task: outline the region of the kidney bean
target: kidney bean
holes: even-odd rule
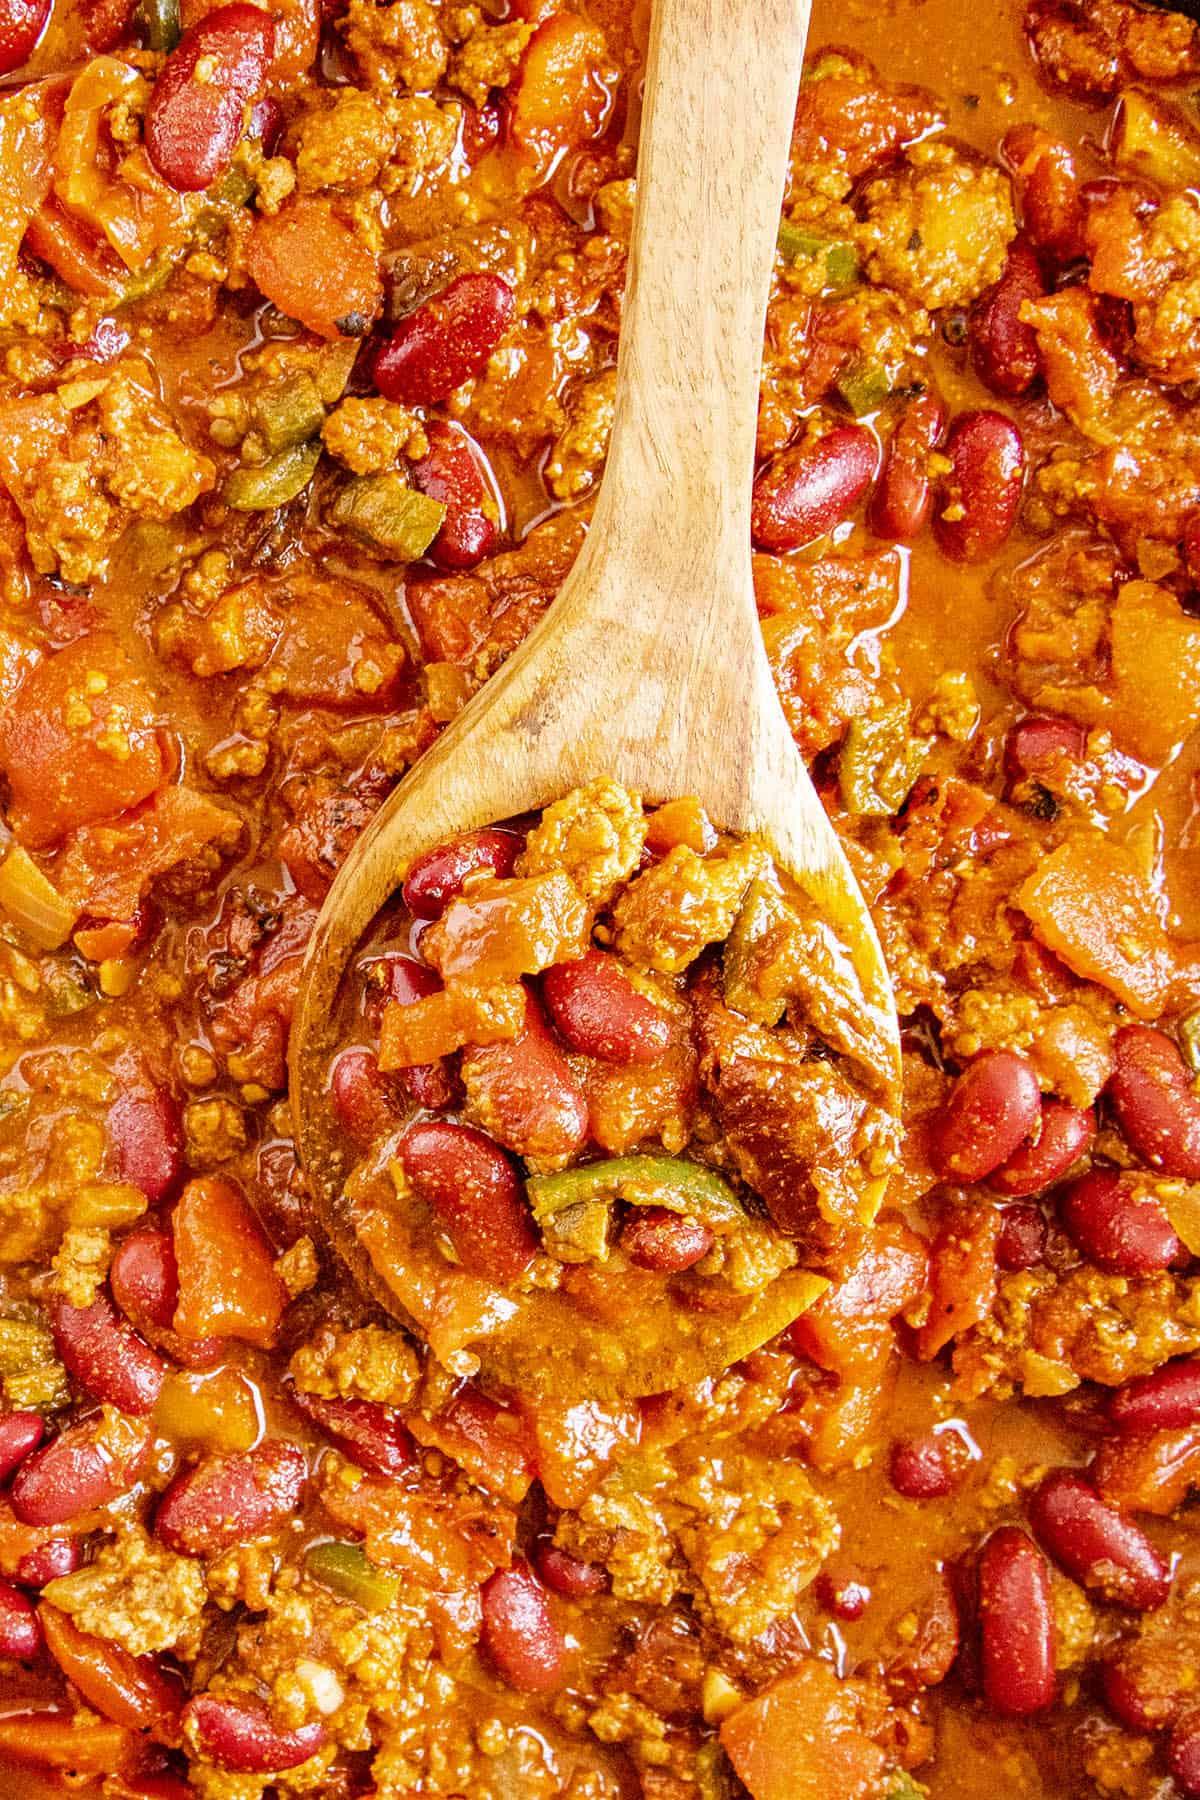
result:
[[[466,1271],[502,1283],[515,1281],[531,1261],[537,1242],[519,1179],[510,1160],[493,1140],[474,1128],[456,1123],[425,1121],[409,1126],[398,1143],[397,1154],[408,1180],[448,1234]]]
[[[264,155],[270,157],[274,155],[285,124],[283,112],[279,102],[270,96],[266,96],[255,103],[252,109],[249,126],[249,135],[259,140]]]
[[[234,0],[201,18],[186,31],[159,71],[146,113],[144,133],[146,151],[155,170],[169,186],[183,193],[205,189],[227,170],[243,133],[244,108],[263,91],[274,52],[275,27],[269,14],[244,0]]]
[[[1138,1275],[1164,1270],[1185,1257],[1184,1248],[1159,1201],[1113,1169],[1094,1168],[1068,1184],[1058,1195],[1057,1205],[1060,1222],[1077,1249],[1098,1268],[1117,1275]]]
[[[622,1064],[651,1064],[660,1061],[669,1046],[671,1027],[667,1016],[655,1003],[636,989],[614,956],[593,948],[580,959],[552,966],[542,977],[542,991],[554,1026],[572,1049],[607,1062]]]
[[[1185,568],[1193,590],[1200,586],[1200,509],[1189,514],[1184,524],[1182,538]]]
[[[460,895],[469,876],[485,871],[500,877],[509,877],[522,847],[522,840],[515,833],[493,828],[486,828],[463,834],[423,854],[411,866],[402,885],[402,899],[408,910],[420,919],[438,919],[452,900]]]
[[[116,1166],[121,1179],[138,1188],[152,1205],[172,1195],[185,1174],[184,1145],[180,1111],[172,1096],[162,1089],[130,1090],[121,1094],[107,1112],[106,1128],[112,1142]]]
[[[996,1247],[996,1264],[1005,1271],[1019,1271],[1034,1267],[1044,1259],[1047,1231],[1045,1219],[1037,1207],[1029,1205],[1014,1205],[1002,1209],[1001,1226]]]
[[[1049,1708],[1055,1701],[1055,1631],[1046,1559],[1022,1529],[1007,1525],[992,1533],[979,1555],[977,1613],[980,1633],[981,1679],[985,1697],[993,1709],[1009,1717],[1026,1717]]]
[[[1115,1067],[1106,1091],[1124,1138],[1151,1167],[1171,1176],[1200,1181],[1200,1098],[1193,1089],[1191,1076],[1173,1040],[1163,1032],[1143,1025],[1123,1026],[1114,1039]]]
[[[816,1597],[823,1608],[833,1616],[847,1622],[853,1622],[863,1617],[870,1603],[871,1589],[856,1579],[837,1578],[824,1571],[817,1578]]]
[[[985,409],[962,413],[953,421],[944,450],[952,468],[939,484],[933,520],[934,534],[944,555],[961,564],[985,560],[1000,551],[1017,520],[1026,459],[1021,433],[1012,421],[996,411]]]
[[[117,1312],[108,1296],[102,1292],[90,1306],[76,1308],[60,1297],[51,1304],[50,1319],[56,1349],[69,1374],[84,1388],[90,1397],[138,1417],[147,1416],[156,1405],[165,1375],[163,1361]]]
[[[1006,1162],[1034,1130],[1041,1115],[1042,1099],[1037,1076],[1028,1058],[1011,1050],[996,1050],[983,1052],[964,1068],[930,1127],[930,1155],[940,1177],[966,1184],[982,1180]]]
[[[649,1207],[638,1211],[625,1223],[620,1236],[621,1249],[636,1266],[662,1273],[679,1273],[693,1266],[711,1251],[714,1240],[712,1229],[701,1222],[660,1207]]]
[[[426,455],[412,465],[411,476],[414,486],[447,508],[446,516],[427,553],[437,567],[449,571],[473,569],[492,549],[497,535],[495,507],[470,440],[460,431],[441,421],[432,421],[425,426],[430,448]]]
[[[400,321],[374,358],[372,377],[376,388],[388,398],[406,405],[437,405],[466,381],[481,374],[508,329],[514,315],[514,291],[498,276],[486,273],[463,274]]]
[[[888,541],[908,543],[916,538],[927,523],[933,499],[928,460],[945,432],[946,410],[939,396],[929,390],[910,401],[902,412],[885,450],[881,472],[868,509],[868,524],[873,534]]]
[[[104,1505],[128,1491],[137,1479],[150,1442],[149,1430],[131,1431],[118,1443],[108,1431],[104,1417],[98,1413],[66,1429],[25,1458],[13,1480],[10,1497],[14,1514],[25,1524],[43,1526],[65,1523]]]
[[[1175,1786],[1185,1800],[1197,1800],[1200,1795],[1200,1709],[1193,1709],[1183,1716],[1173,1728],[1168,1746],[1168,1764]]]
[[[36,1656],[41,1644],[41,1633],[36,1612],[27,1597],[7,1582],[0,1580],[0,1656],[27,1662]]]
[[[496,1571],[482,1587],[482,1647],[503,1679],[521,1693],[544,1693],[559,1688],[565,1679],[566,1643],[550,1612],[544,1589],[527,1567],[517,1563],[509,1569]]]
[[[324,1744],[328,1728],[319,1720],[289,1730],[275,1726],[262,1702],[249,1698],[236,1700],[203,1694],[190,1699],[182,1714],[186,1733],[206,1759],[231,1773],[263,1775],[292,1768],[312,1757]]]
[[[366,1146],[387,1133],[397,1124],[400,1116],[396,1090],[390,1078],[379,1071],[377,1054],[363,1046],[352,1046],[341,1051],[334,1062],[330,1076],[330,1096],[333,1108],[344,1129],[361,1145]]]
[[[326,1398],[297,1390],[291,1395],[295,1403],[351,1461],[372,1473],[394,1477],[406,1473],[416,1458],[413,1441],[399,1413],[381,1404],[361,1399]]]
[[[1083,727],[1071,721],[1050,715],[1030,714],[1019,720],[1007,734],[1004,751],[1004,765],[1009,781],[1038,780],[1044,774],[1053,772],[1062,761],[1081,762],[1086,754],[1086,733]]]
[[[1142,1640],[1133,1646],[1121,1646],[1113,1659],[1100,1665],[1100,1688],[1105,1705],[1117,1722],[1131,1732],[1150,1735],[1169,1726],[1178,1715],[1182,1702],[1176,1679],[1182,1671],[1170,1669],[1169,1652],[1160,1667],[1158,1658],[1150,1659],[1135,1653],[1151,1648]]]
[[[173,1242],[170,1232],[157,1226],[144,1226],[129,1234],[117,1247],[110,1270],[110,1286],[116,1303],[131,1322],[166,1329],[171,1326],[178,1297],[178,1279]]]
[[[1060,267],[1084,255],[1084,209],[1074,158],[1068,146],[1037,126],[1023,122],[1006,133],[1002,145],[1002,157],[1013,173],[1022,212],[1024,233]]]
[[[1183,1503],[1200,1479],[1200,1434],[1194,1425],[1111,1438],[1101,1443],[1088,1470],[1090,1480],[1103,1498],[1124,1509],[1169,1518]]]
[[[247,1453],[208,1456],[177,1474],[161,1497],[154,1522],[155,1533],[171,1550],[194,1556],[210,1556],[243,1541],[267,1534],[288,1519],[297,1508],[307,1479],[307,1460],[297,1445],[268,1438]]]
[[[1088,1147],[1094,1133],[1093,1115],[1054,1097],[1043,1101],[1036,1133],[988,1177],[988,1186],[1007,1198],[1020,1198],[1042,1192],[1063,1177]]]
[[[943,1497],[952,1492],[957,1482],[956,1472],[942,1437],[931,1432],[923,1435],[895,1441],[891,1450],[889,1472],[892,1485],[903,1498],[922,1501]]]
[[[7,76],[26,62],[32,54],[48,20],[51,9],[51,0],[0,0],[0,75]]]
[[[1090,1593],[1133,1611],[1151,1611],[1166,1603],[1171,1582],[1169,1567],[1138,1523],[1099,1496],[1089,1482],[1075,1472],[1060,1469],[1046,1476],[1029,1501],[1029,1514],[1035,1537],[1059,1566]]]
[[[568,1159],[587,1141],[589,1122],[588,1106],[583,1087],[545,1021],[540,1001],[527,989],[524,1027],[517,1038],[482,1047],[468,1046],[462,1053],[461,1069],[469,1100],[501,1144],[522,1157],[544,1161]]]
[[[39,1445],[44,1434],[44,1424],[40,1414],[30,1411],[16,1411],[0,1417],[0,1485],[7,1482],[27,1456]]]
[[[752,504],[752,538],[756,548],[778,552],[794,551],[808,544],[848,517],[870,486],[879,464],[879,448],[873,435],[862,425],[835,425],[826,435],[780,451],[759,473],[754,484]]]
[[[1131,1380],[1112,1394],[1108,1406],[1108,1419],[1118,1432],[1129,1434],[1181,1428],[1200,1423],[1200,1358],[1190,1357],[1172,1361],[1145,1375]]]
[[[183,1696],[179,1679],[168,1675],[152,1656],[136,1657],[115,1643],[81,1631],[67,1615],[43,1601],[40,1611],[41,1626],[50,1655],[90,1707],[113,1722],[131,1729],[153,1729],[177,1718]]]
[[[1018,239],[1011,246],[1002,276],[975,305],[970,320],[970,339],[974,368],[983,384],[997,395],[1014,398],[1028,391],[1041,372],[1041,360],[1035,330],[1020,318],[1022,305],[1042,299],[1047,291],[1038,257],[1028,243]]]
[[[16,1580],[24,1587],[39,1589],[58,1578],[75,1572],[82,1565],[83,1555],[79,1540],[54,1538],[39,1545],[19,1559],[14,1572]]]
[[[534,1546],[534,1559],[538,1574],[546,1587],[567,1598],[583,1598],[607,1591],[610,1584],[608,1572],[602,1565],[582,1561],[559,1547],[550,1538],[540,1538]]]

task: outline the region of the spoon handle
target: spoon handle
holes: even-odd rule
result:
[[[712,572],[745,566],[763,330],[796,99],[809,21],[810,0],[655,0],[641,126],[635,219],[623,314],[613,440],[592,535],[602,541],[610,531],[621,541],[626,571],[648,556],[648,575],[682,565]],[[643,542],[631,558],[633,535]]]

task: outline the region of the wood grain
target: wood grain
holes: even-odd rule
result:
[[[311,940],[291,1040],[292,1093],[298,1142],[319,1212],[349,1261],[369,1284],[369,1272],[338,1215],[342,1169],[326,1128],[324,1092],[339,980],[360,939],[415,857],[449,835],[544,806],[577,784],[610,774],[652,803],[696,793],[720,827],[760,834],[841,932],[853,957],[865,1004],[880,1013],[882,1085],[898,1087],[898,1038],[889,978],[869,914],[784,721],[763,649],[751,582],[749,513],[764,318],[809,12],[808,0],[657,0],[652,23],[638,166],[638,192],[622,329],[613,440],[590,531],[576,564],[546,617],[391,795],[357,843],[329,893]]]

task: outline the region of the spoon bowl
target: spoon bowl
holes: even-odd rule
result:
[[[357,1279],[394,1314],[405,1316],[351,1229],[342,1186],[348,1171],[328,1105],[328,1069],[337,1045],[338,996],[344,972],[368,929],[418,856],[456,834],[535,811],[596,778],[611,777],[651,805],[694,794],[719,829],[757,836],[816,905],[845,946],[853,1006],[869,1027],[877,1087],[892,1102],[900,1087],[898,1034],[889,978],[870,914],[786,724],[770,673],[757,619],[750,561],[750,498],[764,317],[808,19],[808,0],[657,0],[652,27],[611,448],[585,545],[548,614],[389,797],[357,842],[329,892],[310,941],[291,1037],[291,1089],[297,1142],[318,1220]]]

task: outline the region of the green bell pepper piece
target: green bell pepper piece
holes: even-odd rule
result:
[[[369,1560],[359,1545],[335,1541],[327,1541],[310,1546],[305,1555],[306,1571],[321,1585],[369,1612],[383,1611],[392,1604],[400,1590],[400,1576],[381,1569]]]
[[[881,365],[854,361],[839,377],[836,383],[838,392],[856,418],[877,411],[887,399],[891,391],[891,384],[886,371]]]
[[[313,377],[301,369],[292,373],[280,382],[266,389],[256,397],[252,409],[254,423],[269,453],[273,456],[313,439],[319,434],[325,420],[325,408]]]
[[[169,54],[176,46],[181,35],[181,17],[179,0],[138,0],[137,21],[142,38],[147,49],[156,53]]]
[[[632,1155],[606,1159],[548,1175],[527,1177],[526,1187],[531,1207],[550,1251],[571,1262],[607,1255],[607,1231],[613,1201],[619,1199],[635,1205],[658,1206],[693,1218],[718,1231],[730,1231],[743,1221],[746,1213],[728,1183],[714,1171],[698,1163],[670,1156]]]
[[[777,934],[787,923],[788,910],[781,894],[764,879],[756,878],[750,885],[726,943],[723,958],[723,989],[726,1006],[765,1027],[778,1024],[786,1009],[786,996],[765,997],[759,990],[755,978],[760,952],[769,936]]]
[[[780,251],[790,263],[823,255],[825,264],[824,275],[826,287],[837,289],[848,287],[858,279],[860,271],[858,252],[853,244],[843,240],[834,240],[784,219],[780,224],[777,235],[777,244]]]
[[[398,562],[409,562],[421,556],[436,536],[446,515],[446,506],[410,487],[397,472],[359,477],[342,488],[329,511],[329,519],[366,548]]]
[[[885,710],[879,717],[852,719],[839,758],[839,783],[844,805],[856,817],[891,817],[904,803],[918,772],[923,753],[921,745],[911,738],[910,708],[902,702]]]
[[[242,466],[231,473],[224,485],[223,496],[227,504],[235,510],[245,512],[274,510],[297,497],[311,481],[321,454],[321,442],[318,438],[283,451],[259,467]]]

